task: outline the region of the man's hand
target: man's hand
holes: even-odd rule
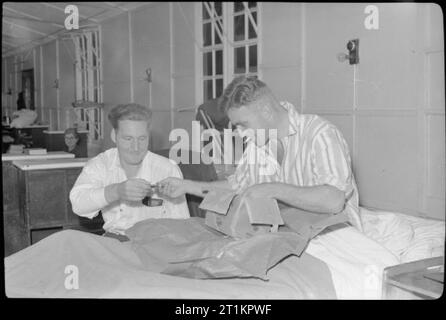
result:
[[[180,179],[180,178],[173,177],[169,177],[159,182],[158,183],[158,192],[163,195],[167,196],[171,198],[175,198],[183,195],[188,192],[187,187],[187,180]]]
[[[105,188],[105,198],[109,203],[120,200],[123,201],[140,201],[149,194],[150,196],[151,188],[150,183],[143,179],[132,178],[120,183],[110,185]]]

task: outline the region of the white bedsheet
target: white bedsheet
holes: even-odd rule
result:
[[[382,272],[385,267],[399,263],[398,258],[389,250],[374,240],[368,237],[353,227],[345,227],[318,236],[311,241],[306,252],[325,262],[328,266],[330,270],[338,299],[380,299],[382,292]]]

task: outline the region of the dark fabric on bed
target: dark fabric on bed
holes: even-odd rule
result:
[[[334,299],[336,295],[330,271],[325,263],[309,255],[305,255],[299,258],[292,256],[279,263],[268,271],[269,281],[264,281],[252,278],[243,278],[200,280],[173,276],[160,273],[166,265],[159,260],[153,259],[150,267],[143,264],[131,247],[131,242],[120,242],[114,239],[74,230],[64,230],[56,233],[17,253],[5,258],[5,288],[7,297],[90,298],[94,297],[109,298],[216,299]],[[66,281],[74,275],[72,271],[65,269],[69,266],[78,268],[79,287],[75,290],[65,287]]]
[[[165,266],[162,273],[178,276],[201,279],[242,277],[254,277],[266,280],[268,270],[280,261],[291,255],[301,256],[306,254],[302,252],[308,241],[296,233],[292,232],[269,233],[256,235],[246,239],[237,240],[231,237],[226,236],[206,226],[203,218],[193,218],[185,220],[165,219],[151,219],[139,222],[125,232],[132,242],[132,246],[143,263],[150,269],[155,259]],[[305,257],[305,262],[310,258]],[[318,261],[314,264],[322,263]]]

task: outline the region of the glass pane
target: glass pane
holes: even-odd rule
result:
[[[223,52],[222,50],[218,50],[217,49],[215,58],[216,60],[216,75],[222,75],[223,73]]]
[[[248,2],[248,8],[256,8],[257,6],[257,2]]]
[[[205,52],[203,55],[203,75],[206,76],[212,76],[212,52]]]
[[[242,2],[234,2],[234,12],[239,12],[244,10],[244,7]]]
[[[218,21],[216,21],[215,26],[216,26],[214,32],[214,38],[215,44],[221,44],[222,42],[221,38],[220,37],[218,32],[217,31],[217,27],[219,32],[220,30],[220,34],[223,35],[222,30],[219,23],[223,23],[222,22],[220,18],[218,23]]]
[[[237,47],[239,48],[234,48],[234,73],[238,74],[240,73],[244,73],[246,72],[245,57],[245,47]]]
[[[237,15],[239,16],[234,16],[234,41],[243,41],[245,38],[245,25],[244,21],[245,17],[244,15]]]
[[[215,2],[214,5],[215,10],[217,14],[217,16],[222,16],[222,3],[220,2]]]
[[[203,44],[204,46],[208,46],[212,45],[212,40],[211,27],[211,23],[205,23],[203,26]]]
[[[216,79],[216,97],[220,97],[222,95],[223,91],[223,79]]]
[[[213,80],[205,80],[204,83],[203,94],[204,92],[204,101],[206,101],[213,98],[213,89],[212,91],[213,86],[212,84]]]
[[[253,46],[249,46],[249,72],[252,73],[256,73],[257,71],[257,45],[251,45]]]
[[[248,17],[249,33],[248,38],[251,39],[256,38],[257,36],[257,35],[250,19]],[[257,12],[252,12],[253,19],[257,25]]]
[[[203,16],[202,14],[203,20],[207,19],[211,18],[210,17],[204,3],[203,1],[202,8]]]

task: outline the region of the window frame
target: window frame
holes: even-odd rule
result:
[[[88,139],[91,141],[97,141],[104,138],[104,119],[103,110],[100,106],[103,102],[102,71],[102,56],[101,39],[102,37],[100,27],[95,29],[81,32],[76,34],[72,34],[71,37],[75,47],[75,56],[76,60],[75,69],[76,101],[87,101],[92,102],[95,107],[78,107],[74,109],[78,120],[89,132]]]
[[[195,3],[195,16],[197,17],[195,25],[195,33],[200,47],[195,46],[195,63],[196,67],[195,82],[195,101],[196,108],[204,102],[204,80],[214,79],[213,84],[213,98],[216,93],[215,79],[223,79],[223,90],[232,80],[235,76],[243,74],[234,72],[234,47],[245,47],[245,74],[250,75],[257,75],[260,79],[262,76],[261,60],[262,36],[262,23],[261,19],[262,13],[262,6],[261,2],[256,2],[256,8],[249,11],[257,13],[257,37],[234,42],[234,16],[237,15],[234,11],[234,2],[221,2],[222,6],[223,37],[222,43],[218,45],[203,47],[203,24],[211,21],[211,19],[203,20],[203,3]],[[212,76],[203,76],[204,52],[209,52],[211,49],[214,52],[212,61],[213,65]],[[249,72],[249,45],[257,44],[257,72],[253,73]],[[223,47],[223,75],[215,77],[215,50],[219,50]],[[249,36],[249,21],[248,13],[243,10],[245,18],[245,35]],[[214,33],[214,29],[211,22],[211,32],[212,30],[211,40],[213,45]],[[249,2],[245,2],[247,6]]]

